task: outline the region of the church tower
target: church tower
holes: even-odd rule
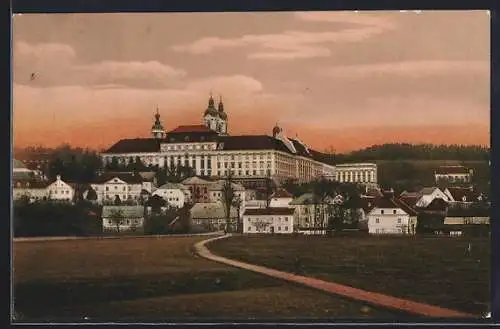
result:
[[[219,124],[218,130],[219,134],[223,135],[227,135],[227,115],[225,111],[224,113],[224,107],[222,99],[222,96],[220,96],[219,104],[218,104]]]
[[[152,137],[156,139],[161,139],[165,138],[166,133],[160,119],[159,109],[158,108],[156,109],[155,120],[153,127],[152,125],[151,131]]]
[[[204,113],[203,121],[205,126],[210,129],[216,132],[220,135],[227,135],[227,115],[224,109],[224,105],[222,101],[222,96],[220,99],[217,108],[215,106],[215,102],[211,93],[208,102],[208,106]]]
[[[206,127],[214,131],[217,131],[218,118],[219,118],[218,112],[216,108],[215,107],[215,103],[213,98],[211,94],[210,95],[208,103],[208,106],[204,113],[204,123]]]

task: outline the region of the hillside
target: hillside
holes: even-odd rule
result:
[[[365,161],[400,160],[442,160],[465,161],[490,161],[490,151],[488,147],[473,145],[472,146],[456,145],[406,144],[402,144],[391,144],[375,145],[359,150],[344,154],[337,154],[335,157],[337,163],[361,162]]]

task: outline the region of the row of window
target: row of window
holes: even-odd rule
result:
[[[275,219],[279,221],[283,221],[288,222],[289,218],[287,217],[272,217],[270,218],[262,218],[264,219],[261,219],[265,221],[270,219],[272,222]],[[248,223],[250,224],[252,222],[259,222],[260,220],[260,218],[248,218]]]
[[[120,221],[119,225],[141,225],[141,220],[139,219],[124,219]],[[116,222],[110,219],[107,221],[108,225],[116,225]]]
[[[250,231],[254,230],[253,229],[252,226],[249,226],[247,230]],[[282,227],[280,226],[278,226],[277,229],[278,231],[282,231]],[[284,226],[284,231],[288,231],[288,226]],[[258,230],[256,229],[256,231],[260,231]]]
[[[401,218],[398,218],[397,221],[398,224],[402,223],[402,222]],[[380,223],[380,219],[378,218],[376,218],[375,221],[375,223]]]

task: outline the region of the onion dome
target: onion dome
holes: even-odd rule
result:
[[[160,120],[160,116],[159,111],[157,108],[157,113],[155,115],[155,122],[152,127],[152,130],[159,131],[163,131],[164,129]]]
[[[207,109],[206,109],[204,114],[205,116],[209,115],[212,116],[217,117],[219,114],[216,108],[215,107],[215,103],[213,98],[211,94],[210,96]]]
[[[227,119],[227,115],[224,111],[224,106],[222,101],[222,97],[221,96],[218,106],[218,113],[220,117],[220,118],[225,120]]]

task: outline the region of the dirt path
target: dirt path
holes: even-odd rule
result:
[[[369,303],[373,305],[381,306],[406,312],[430,317],[447,318],[467,318],[476,317],[474,315],[427,304],[412,301],[363,290],[335,283],[276,270],[260,266],[233,260],[212,254],[206,246],[207,243],[219,239],[230,237],[232,235],[224,235],[199,242],[194,245],[194,249],[197,254],[206,259],[247,270],[307,286],[334,294]]]

